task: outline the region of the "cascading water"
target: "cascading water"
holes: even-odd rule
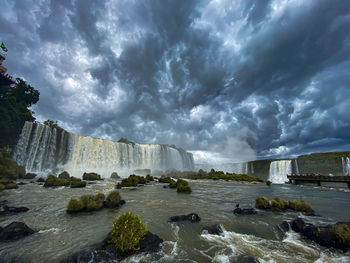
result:
[[[291,160],[282,160],[278,161],[272,161],[270,165],[269,174],[269,179],[272,183],[279,184],[284,184],[287,180],[288,182],[287,174],[291,174],[292,170]]]
[[[296,174],[300,174],[298,166],[297,159],[295,159],[295,170]]]
[[[30,122],[26,122],[23,128],[18,142],[14,152],[13,159],[18,163],[25,166],[27,170],[33,172],[50,171],[57,168],[61,170],[66,170],[75,176],[81,176],[83,172],[97,172],[106,177],[115,171],[128,171],[136,169],[149,169],[164,170],[168,169],[187,170],[194,170],[194,164],[192,154],[168,145],[128,143],[120,142],[115,142],[103,139],[98,139],[72,134],[61,129],[51,128],[45,125]]]
[[[348,157],[342,157],[342,161],[343,171],[344,175],[350,175],[350,158]]]

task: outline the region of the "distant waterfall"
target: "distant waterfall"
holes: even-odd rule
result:
[[[269,179],[272,183],[279,184],[284,184],[287,180],[288,182],[287,174],[291,174],[292,170],[291,160],[282,160],[278,161],[272,161],[270,165],[269,174]]]
[[[295,159],[295,166],[296,174],[300,174],[298,166],[297,159]]]
[[[254,174],[254,167],[252,162],[251,165],[251,174]]]
[[[342,157],[342,161],[343,171],[344,175],[350,175],[350,158],[348,157]]]
[[[155,144],[145,144],[114,142],[109,140],[80,136],[67,132],[61,129],[51,128],[45,125],[30,122],[26,122],[23,128],[12,158],[20,164],[25,166],[28,171],[38,172],[43,171],[50,171],[57,168],[61,170],[66,170],[76,176],[81,176],[82,172],[98,172],[104,177],[109,176],[111,172],[125,170],[144,169],[146,168],[160,170],[174,169],[181,170],[194,170],[194,164],[192,154],[172,146]]]

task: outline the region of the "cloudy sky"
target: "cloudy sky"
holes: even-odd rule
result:
[[[57,120],[61,126],[74,133],[115,140],[124,137],[136,142],[173,144],[196,153],[199,159],[241,161],[259,158],[292,156],[303,153],[326,151],[350,150],[350,1],[344,0],[226,0],[219,1],[163,0],[140,1],[128,0],[95,1],[87,0],[1,0],[0,37],[9,50],[5,64],[10,74],[24,79],[41,92],[40,100],[33,110],[39,122],[48,119]]]

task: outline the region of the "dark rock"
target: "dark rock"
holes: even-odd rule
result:
[[[18,185],[26,185],[28,183],[20,182],[18,183],[16,184]]]
[[[37,175],[38,174],[32,173],[26,173],[24,177],[22,178],[25,179],[34,179]]]
[[[282,231],[285,232],[289,231],[290,230],[290,226],[289,222],[285,221],[283,221],[279,226]]]
[[[203,227],[202,230],[203,231],[207,231],[209,235],[210,234],[219,235],[224,232],[223,231],[220,225],[218,224],[214,224],[216,225],[207,226]]]
[[[122,205],[123,205],[127,202],[124,200],[120,200],[119,204]]]
[[[110,178],[115,179],[120,179],[120,177],[117,172],[113,172],[110,177]]]
[[[239,204],[237,204],[236,207],[233,212],[234,214],[245,215],[257,214],[257,211],[253,208],[241,208],[240,209]]]
[[[195,222],[199,222],[201,219],[198,214],[194,213],[191,213],[187,215],[182,215],[174,216],[170,217],[169,220],[171,222],[186,221]]]
[[[170,188],[169,185],[164,185],[163,188]]]
[[[45,179],[41,177],[37,179],[36,182],[39,182],[44,183],[45,181]]]
[[[87,184],[91,185],[96,184],[96,182],[88,182]]]
[[[64,179],[69,180],[70,178],[70,174],[66,171],[63,172],[58,175],[59,180],[60,179]]]
[[[27,226],[25,223],[21,222],[12,222],[12,223],[3,228],[1,232],[0,233],[0,241],[11,240],[16,240],[32,234],[36,232],[35,231]]]
[[[5,201],[0,202],[0,215],[2,215],[10,213],[15,213],[26,212],[30,209],[26,207],[12,207],[5,205],[7,202],[7,200],[3,200]]]
[[[119,184],[114,187],[117,189],[122,189],[122,186]]]
[[[124,255],[118,252],[113,245],[109,243],[109,236],[105,240],[88,248],[86,248],[72,255],[66,259],[61,262],[64,263],[86,263],[113,262],[117,262],[121,261],[131,255]],[[163,240],[156,235],[151,233],[148,231],[144,239],[139,241],[139,248],[141,248],[134,253],[136,254],[147,252],[157,252],[160,248]]]
[[[300,217],[291,221],[291,228],[296,232],[300,233],[311,240],[323,246],[328,247],[332,247],[340,249],[346,251],[350,249],[350,222],[339,222],[335,224],[331,225],[323,226],[316,226],[312,224],[304,222]]]

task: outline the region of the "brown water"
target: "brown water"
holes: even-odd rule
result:
[[[239,255],[251,255],[261,262],[350,262],[350,255],[337,250],[323,248],[291,231],[284,234],[277,227],[282,221],[293,219],[301,214],[292,212],[280,213],[261,211],[256,215],[244,216],[235,216],[232,212],[236,203],[240,203],[242,207],[254,206],[255,198],[262,195],[270,197],[279,196],[286,199],[295,199],[301,197],[312,206],[320,217],[302,217],[306,220],[318,224],[325,224],[337,221],[350,221],[350,193],[347,189],[308,186],[280,185],[267,186],[261,183],[256,184],[219,181],[191,181],[192,194],[178,194],[174,189],[164,189],[162,184],[153,184],[141,187],[119,190],[126,203],[121,209],[106,209],[99,211],[74,215],[66,214],[65,208],[70,198],[78,197],[84,194],[102,192],[106,194],[113,189],[116,181],[105,180],[81,189],[73,189],[61,187],[53,189],[34,184],[22,185],[19,189],[0,192],[0,200],[8,200],[10,206],[26,206],[31,209],[26,213],[0,217],[0,225],[4,226],[14,221],[23,221],[30,227],[40,232],[15,242],[0,243],[0,258],[9,261],[13,259],[17,262],[59,262],[71,254],[104,239],[110,230],[113,221],[123,212],[130,211],[143,217],[149,230],[164,239],[162,250],[158,253],[150,255],[144,254],[126,259],[125,262],[240,262]],[[197,212],[202,219],[199,223],[167,223],[168,217],[186,213]],[[225,228],[224,235],[220,236],[201,233],[201,227],[219,223]]]

